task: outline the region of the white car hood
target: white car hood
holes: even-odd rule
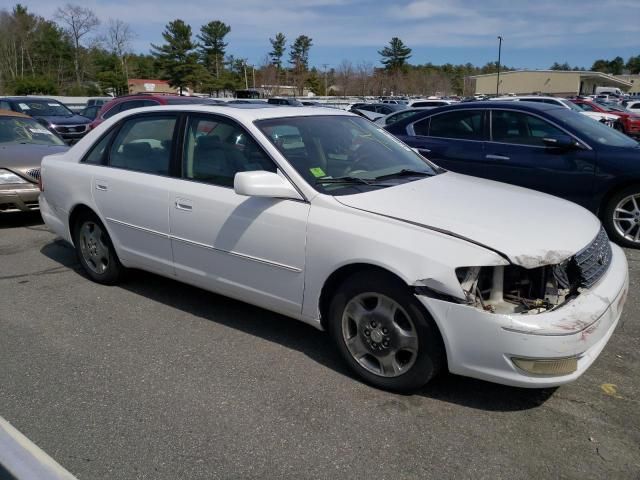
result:
[[[334,197],[344,205],[457,236],[499,252],[515,264],[528,268],[559,263],[572,256],[590,243],[599,232],[600,222],[594,215],[578,205],[556,197],[523,188],[450,172],[396,186],[354,195]]]
[[[579,112],[598,121],[602,119],[612,121],[616,121],[618,118],[618,116],[611,114],[604,113],[598,112],[590,112],[582,111],[584,112]]]

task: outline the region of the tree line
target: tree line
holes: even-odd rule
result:
[[[640,55],[635,56],[631,56],[626,63],[622,57],[618,56],[611,60],[599,59],[593,63],[590,70],[593,71],[600,72],[612,75],[620,75],[625,73],[632,74],[640,74]],[[584,67],[571,66],[568,62],[561,63],[554,62],[550,69],[553,70],[564,70],[585,71]]]
[[[0,10],[0,88],[0,93],[26,94],[99,95],[107,93],[119,94],[128,93],[129,78],[163,79],[179,90],[189,88],[194,91],[217,96],[256,86],[268,85],[272,94],[277,94],[281,86],[293,86],[298,96],[307,90],[319,95],[358,96],[401,94],[439,95],[467,95],[473,93],[465,82],[467,76],[497,72],[497,62],[490,62],[480,67],[470,64],[410,64],[412,50],[396,37],[378,51],[380,62],[379,66],[367,61],[354,62],[346,59],[335,65],[311,66],[309,61],[314,39],[301,33],[290,42],[282,31],[275,33],[265,44],[265,56],[259,64],[249,64],[248,60],[228,53],[227,37],[232,27],[219,20],[211,20],[194,33],[190,25],[179,19],[168,22],[162,33],[163,43],[151,45],[149,54],[135,54],[131,45],[136,36],[128,24],[120,19],[110,19],[103,25],[91,9],[79,5],[67,4],[57,9],[52,19],[47,19],[32,12],[24,5],[18,4],[9,11]],[[640,62],[639,56],[629,59],[627,64],[619,57],[611,61],[599,60],[593,66],[594,70],[617,73],[621,66],[637,73]],[[571,69],[568,64],[554,63],[552,69]],[[511,68],[500,66],[503,71]]]

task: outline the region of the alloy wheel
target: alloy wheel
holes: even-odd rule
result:
[[[613,213],[613,224],[618,234],[625,239],[635,243],[640,244],[640,194],[632,194],[622,199],[616,206]]]
[[[412,367],[416,360],[419,346],[418,335],[414,324],[410,317],[401,305],[389,297],[376,292],[370,292],[357,295],[348,302],[344,309],[342,317],[342,333],[345,344],[353,359],[371,373],[384,377],[396,377],[405,373]]]
[[[95,273],[100,275],[105,273],[109,266],[109,248],[106,242],[104,233],[99,225],[92,221],[87,221],[82,224],[79,233],[79,238],[80,248],[83,259],[88,267]]]

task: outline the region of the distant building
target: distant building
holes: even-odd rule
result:
[[[169,85],[168,81],[156,79],[129,79],[128,84],[129,94],[138,93],[167,93],[178,94],[179,90]],[[185,87],[183,90],[183,95],[189,95],[191,90]]]
[[[640,74],[623,74],[621,75],[615,75],[615,78],[631,83],[631,86],[627,93],[631,94],[640,95]]]
[[[498,88],[498,95],[513,93],[519,95],[537,93],[554,96],[586,95],[595,93],[596,87],[616,87],[624,91],[630,90],[632,83],[621,78],[599,72],[589,71],[528,70],[500,72],[500,83],[497,87],[497,73],[472,76],[466,80],[471,84],[469,89],[477,94],[495,95]]]

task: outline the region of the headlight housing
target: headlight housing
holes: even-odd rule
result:
[[[29,183],[28,181],[8,170],[4,169],[0,169],[0,185],[17,184],[25,184]]]
[[[456,269],[456,274],[469,305],[473,305],[486,311],[504,314],[533,314],[551,310],[564,303],[577,295],[581,280],[580,274],[576,269],[575,262],[568,260],[556,265],[550,265],[529,269],[514,265],[486,267],[464,267]]]

